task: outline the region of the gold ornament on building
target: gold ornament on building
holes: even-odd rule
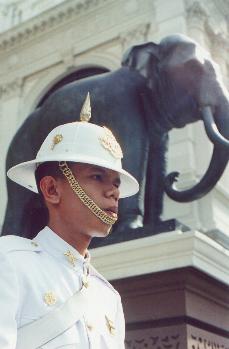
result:
[[[91,117],[91,111],[90,96],[89,91],[88,93],[85,100],[80,113],[80,120],[84,122],[89,122],[89,121]]]
[[[100,136],[100,141],[104,148],[108,150],[112,155],[114,157],[119,159],[123,158],[123,154],[120,146],[116,139],[110,130],[104,126],[103,125],[104,130],[104,134],[101,138]]]
[[[58,134],[54,136],[51,147],[51,150],[53,150],[55,146],[63,140],[63,135],[59,134]]]

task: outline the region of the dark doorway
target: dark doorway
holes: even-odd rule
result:
[[[61,87],[65,85],[74,81],[82,79],[90,76],[97,75],[110,71],[108,69],[100,67],[88,67],[71,73],[60,80],[51,87],[41,99],[37,106],[38,107],[40,107],[51,94]]]

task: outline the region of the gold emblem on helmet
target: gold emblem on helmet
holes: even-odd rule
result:
[[[105,133],[103,137],[100,137],[101,144],[102,144],[104,148],[108,150],[114,157],[119,159],[123,158],[123,154],[121,148],[119,144],[110,130],[104,126],[103,126]]]
[[[62,134],[58,134],[54,136],[51,147],[51,150],[53,150],[55,146],[63,140],[63,135]]]

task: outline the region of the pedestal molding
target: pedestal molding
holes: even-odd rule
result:
[[[229,251],[199,231],[191,231],[183,233],[178,231],[159,234],[148,237],[115,244],[90,250],[92,257],[92,263],[102,274],[110,280],[120,279],[140,275],[186,267],[190,266],[202,271],[225,284],[229,285],[229,272],[228,268],[229,258]]]

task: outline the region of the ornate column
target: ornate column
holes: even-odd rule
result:
[[[229,78],[227,68],[227,63],[229,48],[229,38],[222,34],[223,33],[217,33],[219,34],[212,33],[211,35],[210,33],[211,45],[211,52],[213,59],[219,64],[223,77],[224,81],[229,87],[229,83],[228,78]]]
[[[18,127],[18,118],[20,107],[22,87],[23,85],[23,79],[17,78],[9,82],[4,85],[0,85],[0,97],[1,103],[0,116],[1,128],[4,132],[1,132],[0,143],[1,154],[0,169],[0,182],[5,184],[5,161],[9,145],[9,141],[15,133]],[[3,185],[1,189],[0,217],[0,222],[3,222],[3,219],[5,211],[5,207],[7,199],[6,189],[6,185]]]
[[[194,1],[192,5],[188,7],[186,11],[187,29],[188,35],[189,35],[203,46],[206,46],[205,30],[205,26],[207,19],[207,14],[205,10],[202,6],[198,1]]]

